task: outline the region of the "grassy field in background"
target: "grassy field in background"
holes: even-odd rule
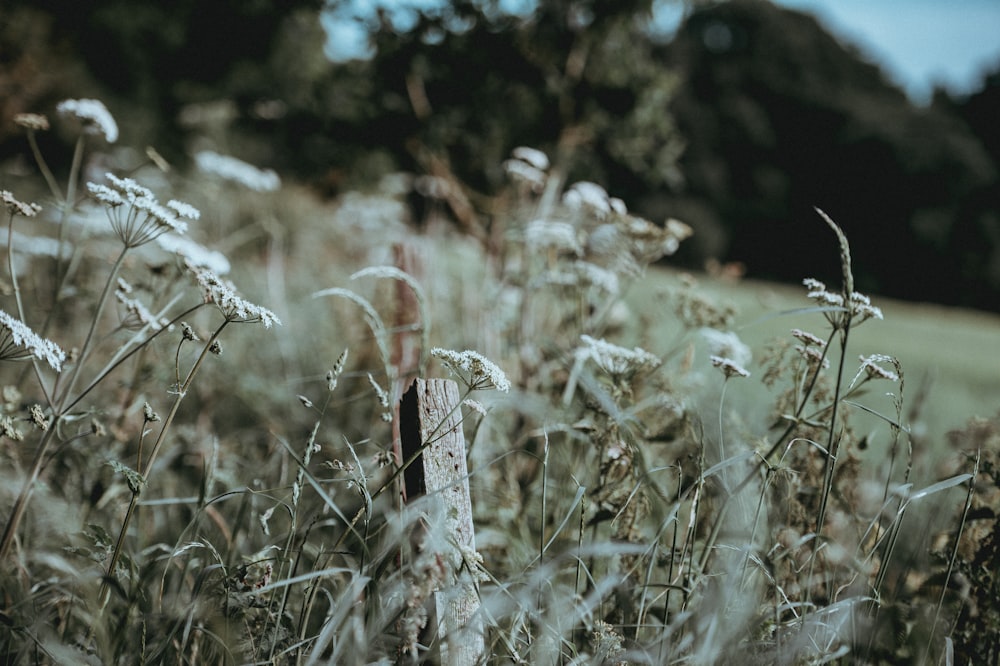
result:
[[[1000,315],[931,304],[890,300],[871,294],[872,302],[883,310],[885,320],[869,322],[850,333],[848,368],[854,365],[858,355],[889,354],[898,357],[905,374],[905,409],[910,410],[920,400],[915,419],[910,425],[916,440],[931,448],[928,453],[941,453],[947,444],[946,432],[964,425],[972,417],[993,417],[1000,409]],[[768,343],[777,338],[788,339],[791,328],[801,328],[819,333],[827,326],[821,314],[797,311],[811,306],[803,286],[751,280],[732,281],[697,275],[698,289],[711,299],[732,304],[737,310],[734,329],[755,354],[755,363]],[[651,268],[628,294],[633,310],[650,318],[653,330],[646,333],[651,336],[676,334],[679,326],[664,293],[679,284],[682,274],[672,268]],[[733,388],[733,395],[751,401],[762,393],[749,383]],[[884,435],[885,428],[873,417],[866,421]]]

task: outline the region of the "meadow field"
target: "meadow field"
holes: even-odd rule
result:
[[[694,275],[670,268],[670,257],[691,233],[682,220],[648,223],[595,183],[564,183],[540,152],[522,147],[505,163],[509,186],[472,205],[446,180],[422,181],[421,190],[441,193],[418,220],[406,200],[418,177],[399,173],[328,202],[275,174],[215,152],[192,155],[192,165],[167,165],[155,151],[118,153],[108,174],[82,170],[96,136],[118,131],[100,102],[70,99],[60,114],[79,123],[78,158],[63,177],[51,173],[33,137],[49,125],[42,116],[19,117],[36,170],[3,186],[7,244],[2,297],[2,379],[0,649],[4,663],[367,664],[375,663],[644,664],[996,663],[1000,638],[997,602],[1000,317],[880,298],[854,291],[849,248],[861,243],[817,211],[815,251],[840,256],[842,284],[778,285]],[[457,544],[436,492],[403,504],[399,495],[408,460],[398,451],[398,398],[413,377],[448,377],[458,382],[476,545]],[[434,598],[463,585],[475,588],[478,610],[443,654]],[[461,658],[453,645],[475,638],[483,647]]]

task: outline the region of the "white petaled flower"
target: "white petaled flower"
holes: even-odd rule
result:
[[[749,347],[741,341],[739,337],[733,332],[725,332],[710,328],[701,328],[701,334],[708,344],[711,356],[728,358],[740,366],[746,366],[752,359],[752,353]]]
[[[273,324],[281,325],[280,319],[271,311],[261,306],[248,302],[237,294],[235,287],[232,283],[219,277],[216,273],[207,269],[188,264],[188,268],[191,270],[203,292],[206,302],[215,304],[229,322],[260,323],[269,329]]]
[[[713,366],[721,370],[727,379],[733,377],[738,377],[745,378],[750,376],[750,372],[731,359],[712,355],[710,359]]]
[[[525,163],[540,171],[547,171],[550,165],[549,159],[545,153],[537,149],[529,147],[522,146],[515,148],[512,152],[512,157]]]
[[[0,309],[0,360],[22,360],[30,356],[46,361],[57,372],[61,372],[62,364],[66,357],[65,352],[55,343],[39,336],[20,320],[13,317],[4,311]]]
[[[72,116],[78,119],[87,133],[103,135],[107,143],[113,143],[117,140],[119,132],[116,122],[106,107],[101,101],[94,99],[68,99],[59,103],[56,108],[57,112],[65,116]]]
[[[233,157],[222,155],[213,151],[201,151],[194,156],[197,168],[202,171],[239,184],[252,190],[260,192],[276,191],[280,188],[281,182],[277,173],[270,169],[262,170],[248,163]]]
[[[638,347],[630,349],[613,344],[601,339],[596,339],[588,335],[582,335],[581,339],[587,346],[577,349],[577,358],[593,360],[596,365],[613,377],[624,378],[634,375],[638,372],[651,370],[661,365],[662,359]]]
[[[0,192],[0,199],[11,215],[21,215],[25,217],[34,217],[42,210],[40,205],[33,203],[26,203],[19,201],[10,191],[4,190]]]
[[[485,389],[494,388],[501,392],[510,392],[510,383],[505,374],[498,366],[478,352],[468,350],[460,352],[441,348],[432,348],[431,355],[438,359],[451,370],[464,378],[468,375],[467,385],[471,389]]]

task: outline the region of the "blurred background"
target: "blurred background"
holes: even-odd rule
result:
[[[676,217],[696,229],[672,263],[786,282],[812,276],[838,284],[836,241],[812,209],[819,206],[843,227],[851,241],[859,291],[1000,312],[1000,4],[989,0],[947,2],[877,0],[681,2],[638,0],[411,0],[406,2],[335,0],[183,0],[135,3],[124,0],[5,0],[0,16],[0,188],[13,189],[34,172],[14,115],[25,112],[52,113],[55,103],[70,96],[102,99],[121,125],[122,136],[93,167],[127,171],[140,163],[147,144],[182,169],[198,149],[228,153],[310,185],[317,196],[331,197],[350,189],[373,189],[389,172],[431,173],[461,186],[475,206],[503,186],[503,162],[515,146],[526,145],[546,151],[567,180],[594,180],[654,222]],[[73,145],[56,130],[41,136],[46,155],[60,155],[67,170]],[[425,214],[424,192],[411,196],[414,223]]]

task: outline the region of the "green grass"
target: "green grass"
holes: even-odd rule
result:
[[[909,400],[914,400],[919,392],[924,394],[912,426],[922,442],[938,455],[947,449],[947,432],[962,427],[970,417],[994,418],[999,410],[997,383],[1000,371],[1000,315],[932,304],[908,302],[878,297],[876,301],[886,317],[883,321],[870,322],[852,334],[852,349],[858,354],[886,353],[898,357],[905,373]],[[820,329],[824,323],[821,314],[799,314],[794,311],[808,306],[803,287],[751,280],[732,281],[699,276],[699,288],[713,299],[733,304],[739,311],[734,325],[741,338],[754,350],[760,350],[772,339],[786,337],[792,327]],[[650,315],[655,330],[672,334],[678,327],[671,311],[650,311],[640,303],[657,303],[655,295],[676,287],[680,273],[670,269],[651,269],[644,280],[628,294],[637,311]]]

